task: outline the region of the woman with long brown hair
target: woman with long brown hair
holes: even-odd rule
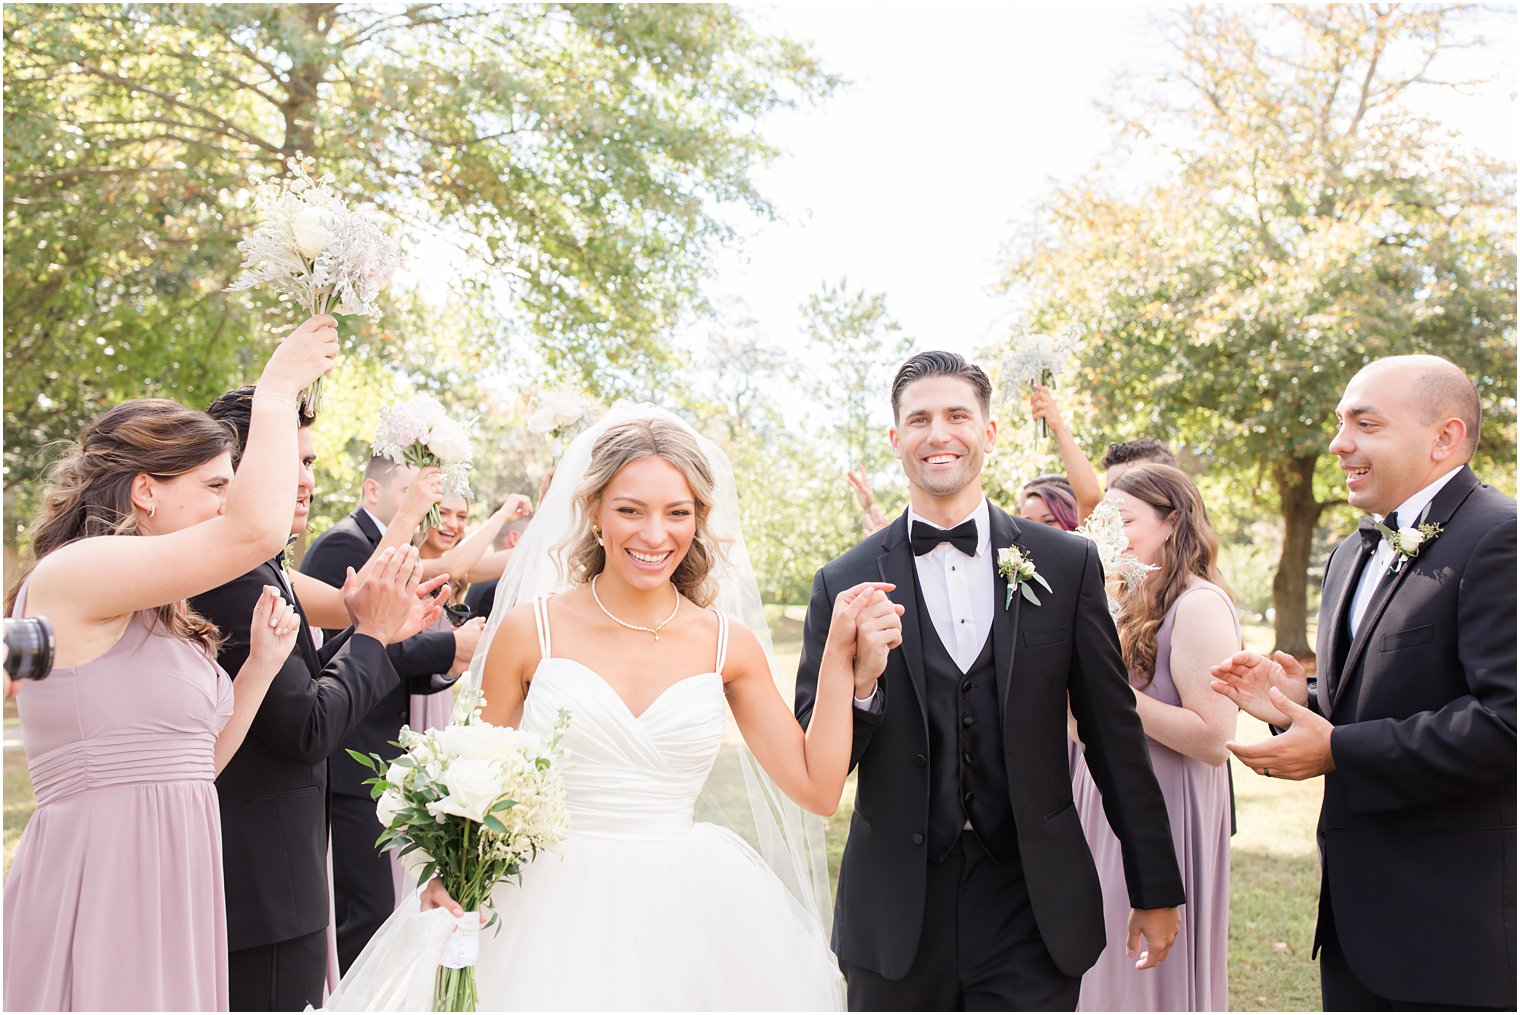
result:
[[[1079,1010],[1199,1011],[1224,1010],[1227,1004],[1226,955],[1228,913],[1230,816],[1226,742],[1234,735],[1236,710],[1231,701],[1211,691],[1209,665],[1240,648],[1239,622],[1217,563],[1219,544],[1196,485],[1184,472],[1166,465],[1145,464],[1116,479],[1109,494],[1117,499],[1131,554],[1157,570],[1121,592],[1117,627],[1156,778],[1163,792],[1187,898],[1180,929],[1168,960],[1156,968],[1138,972],[1126,951],[1128,912],[1123,856],[1105,817],[1102,800],[1082,759],[1074,765],[1074,796],[1101,880],[1108,934],[1108,946],[1082,980]]]
[[[294,331],[271,355],[257,388],[249,443],[235,481],[231,461],[232,431],[204,414],[160,398],[125,402],[93,420],[69,455],[54,466],[30,544],[36,561],[10,595],[13,616],[48,616],[57,632],[56,668],[45,680],[24,682],[16,698],[37,806],[27,825],[5,888],[5,1008],[13,1010],[227,1010],[227,956],[218,807],[213,778],[236,750],[296,634],[299,617],[268,587],[254,609],[250,654],[234,685],[216,664],[217,628],[193,612],[185,600],[243,574],[285,546],[295,495],[297,393],[330,369],[338,347],[334,319],[318,315]]]

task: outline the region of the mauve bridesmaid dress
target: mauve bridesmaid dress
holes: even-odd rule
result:
[[[214,779],[214,742],[233,711],[232,681],[195,645],[165,634],[150,611],[133,615],[122,638],[104,655],[80,666],[56,668],[46,679],[21,683],[17,703],[37,806],[26,827],[4,890],[4,1007],[8,1010],[228,1010],[227,951],[219,815]],[[26,597],[23,586],[13,615],[21,617]]]

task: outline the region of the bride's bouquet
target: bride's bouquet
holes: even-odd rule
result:
[[[1123,524],[1117,501],[1111,497],[1105,497],[1094,509],[1085,522],[1076,529],[1076,533],[1090,539],[1095,543],[1106,578],[1117,579],[1122,588],[1132,588],[1157,567],[1141,561],[1128,552],[1128,540],[1123,530]],[[1108,601],[1111,614],[1117,615],[1118,601],[1110,594]]]
[[[1065,370],[1070,354],[1065,344],[1042,334],[1027,334],[1013,339],[1008,356],[1001,363],[1002,388],[999,399],[1006,403],[1017,403],[1025,387],[1036,384],[1052,386],[1056,376]],[[1037,429],[1041,437],[1049,437],[1049,426],[1043,418],[1037,421]]]
[[[372,220],[350,209],[344,199],[332,186],[335,178],[328,174],[314,180],[307,167],[311,161],[298,154],[287,162],[293,178],[256,188],[255,205],[262,218],[254,233],[237,245],[244,258],[241,274],[226,289],[233,292],[267,283],[284,297],[294,300],[311,314],[335,313],[376,317],[378,292],[390,281],[400,261],[399,247]],[[320,393],[320,379],[303,393],[303,399],[315,411]]]
[[[388,458],[399,465],[412,465],[421,468],[436,466],[440,468],[444,495],[449,496],[468,496],[473,448],[467,426],[448,417],[442,404],[433,396],[422,394],[382,409],[372,446],[372,455]],[[440,525],[439,505],[433,504],[423,523],[423,531]]]
[[[464,722],[423,733],[403,727],[398,744],[405,752],[387,765],[381,757],[348,750],[349,754],[378,775],[366,781],[377,803],[377,816],[385,828],[377,843],[419,865],[419,884],[439,876],[446,891],[468,912],[450,939],[435,978],[433,1011],[475,1011],[478,1004],[474,965],[478,955],[479,913],[492,907],[491,894],[495,885],[519,875],[523,866],[564,838],[568,823],[560,741],[571,719],[563,709],[548,740],[526,731],[495,726],[480,720],[480,692],[471,690]],[[497,924],[500,916],[493,913],[487,927]]]

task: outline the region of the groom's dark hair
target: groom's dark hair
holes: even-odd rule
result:
[[[255,392],[254,386],[245,386],[228,391],[213,401],[206,409],[206,413],[214,419],[233,426],[237,439],[232,451],[232,463],[235,470],[239,464],[251,430],[252,400]],[[298,427],[309,427],[315,422],[316,412],[303,400],[296,411]]]
[[[922,379],[935,376],[948,376],[961,378],[969,383],[975,391],[983,416],[990,417],[991,383],[984,371],[957,354],[943,351],[928,351],[914,355],[901,365],[895,376],[891,390],[891,398],[894,421],[899,417],[902,392],[909,384]]]

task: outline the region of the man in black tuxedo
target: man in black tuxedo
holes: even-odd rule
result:
[[[1271,660],[1245,651],[1215,667],[1215,689],[1283,732],[1259,744],[1230,744],[1237,757],[1263,776],[1300,780],[1324,774],[1324,797],[1318,830],[1322,875],[1316,938],[1325,1010],[1384,1010],[1404,1008],[1516,1009],[1516,502],[1480,482],[1468,466],[1478,439],[1480,403],[1475,387],[1456,365],[1434,356],[1398,356],[1375,361],[1352,378],[1337,410],[1339,429],[1330,447],[1347,475],[1348,500],[1371,516],[1333,551],[1326,568],[1319,624],[1315,679],[1283,652]],[[1378,527],[1402,534],[1402,553]]]
[[[335,906],[340,969],[346,970],[397,905],[390,856],[377,850],[375,841],[382,831],[369,788],[362,783],[373,774],[347,754],[348,749],[389,758],[400,753],[391,745],[410,718],[410,695],[432,693],[450,687],[468,663],[479,640],[482,624],[473,622],[455,629],[425,631],[386,649],[401,682],[375,704],[331,755]],[[315,540],[301,563],[301,572],[327,583],[341,585],[349,568],[359,569],[380,543],[386,528],[394,521],[412,527],[414,520],[397,514],[418,470],[375,456],[365,469],[359,508]]]
[[[891,598],[903,607],[903,645],[886,660],[858,659],[852,766],[860,765],[855,808],[840,870],[833,945],[846,975],[851,1010],[1019,1010],[1075,1008],[1081,976],[1106,945],[1098,878],[1073,803],[1067,751],[1067,707],[1074,713],[1110,822],[1123,844],[1133,914],[1127,946],[1149,968],[1164,958],[1176,935],[1183,892],[1163,798],[1152,772],[1092,543],[1045,526],[1022,524],[982,497],[979,475],[996,438],[987,375],[955,354],[929,351],[907,360],[894,379],[892,446],[910,482],[910,505],[905,514],[817,572],[812,591],[797,682],[796,715],[808,724],[834,596],[862,580],[895,583]],[[1032,561],[1050,588],[1031,582],[1021,589],[996,572],[999,553],[1010,547]]]
[[[375,703],[401,683],[383,648],[410,619],[415,626],[431,620],[426,609],[417,616],[417,598],[396,566],[378,568],[349,590],[349,608],[355,625],[315,646],[300,602],[291,588],[282,554],[237,579],[192,599],[192,608],[219,627],[224,639],[218,663],[235,675],[248,655],[251,609],[266,585],[277,587],[302,616],[295,647],[270,686],[242,746],[216,780],[222,828],[229,954],[229,995],[232,1010],[295,1011],[321,1002],[327,967],[328,755]],[[299,476],[291,533],[305,530],[313,484],[312,416],[305,415],[298,426]],[[208,413],[237,430],[234,465],[247,438],[252,387],[231,391],[209,406]]]

